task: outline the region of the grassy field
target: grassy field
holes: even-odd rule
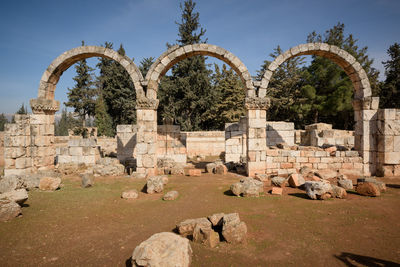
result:
[[[153,234],[165,231],[172,231],[176,224],[185,219],[202,217],[221,212],[227,213],[238,212],[242,221],[246,222],[248,229],[248,243],[240,245],[231,245],[224,243],[212,249],[191,242],[193,253],[192,266],[264,266],[268,265],[281,266],[352,266],[380,264],[376,266],[400,263],[400,179],[383,179],[388,185],[388,191],[378,198],[362,197],[354,193],[349,193],[347,199],[334,199],[323,201],[308,200],[303,190],[286,188],[283,196],[273,196],[266,194],[257,198],[243,198],[230,195],[229,186],[240,178],[232,173],[225,176],[204,174],[200,177],[187,177],[181,176],[171,177],[164,191],[177,190],[181,194],[176,201],[166,202],[161,200],[162,194],[147,195],[141,192],[137,200],[124,200],[120,198],[121,192],[128,189],[142,190],[145,180],[121,177],[117,178],[107,177],[97,178],[94,187],[85,189],[80,187],[80,180],[76,177],[67,177],[63,179],[63,187],[55,192],[30,191],[28,200],[23,208],[23,216],[6,223],[0,223],[0,266],[125,266],[128,262],[132,252],[135,247]]]

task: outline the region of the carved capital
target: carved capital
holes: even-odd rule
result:
[[[157,99],[151,99],[144,97],[138,97],[136,103],[136,109],[150,109],[155,110],[158,108],[159,100]]]
[[[32,99],[30,100],[30,104],[33,114],[47,114],[51,115],[58,111],[60,107],[60,102],[52,99],[38,98],[36,99]]]
[[[245,101],[245,105],[246,109],[250,110],[255,109],[260,109],[267,110],[270,106],[270,100],[269,98],[253,97],[246,97]]]

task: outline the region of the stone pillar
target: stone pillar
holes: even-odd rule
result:
[[[137,135],[136,154],[137,158],[137,172],[142,173],[148,175],[155,175],[157,172],[157,117],[158,99],[150,99],[143,97],[137,99],[136,109],[137,111],[137,124],[138,128]]]
[[[245,105],[247,112],[247,129],[246,133],[247,139],[247,176],[253,176],[257,173],[265,173],[266,169],[266,111],[269,107],[270,103],[269,99],[265,98],[251,97],[247,97],[245,101]]]
[[[377,113],[379,105],[379,97],[367,97],[361,100],[356,98],[353,102],[353,104],[355,123],[354,131],[355,139],[355,149],[359,152],[363,159],[363,172],[365,176],[375,175],[377,167]]]
[[[54,115],[59,109],[59,102],[52,99],[37,98],[39,99],[31,99],[30,103],[33,114],[30,115],[31,144],[32,171],[53,169],[56,153],[54,142]]]

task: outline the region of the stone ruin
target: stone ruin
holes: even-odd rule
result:
[[[261,81],[253,81],[246,67],[239,58],[223,48],[209,44],[196,44],[180,47],[176,45],[170,48],[157,59],[144,78],[133,61],[111,49],[93,46],[83,46],[66,51],[54,60],[44,72],[39,84],[38,97],[30,101],[33,114],[15,116],[15,123],[5,125],[5,132],[1,134],[0,151],[0,164],[4,161],[4,176],[23,175],[45,170],[52,170],[56,166],[67,165],[86,165],[95,166],[102,156],[108,155],[115,157],[131,171],[146,177],[157,174],[160,160],[185,164],[188,156],[219,156],[227,162],[242,163],[248,176],[276,172],[289,174],[305,166],[316,169],[355,170],[363,175],[400,176],[400,109],[379,109],[379,98],[371,96],[371,90],[367,74],[353,56],[335,46],[322,43],[309,43],[293,47],[276,58],[268,67]],[[93,136],[80,140],[72,136],[61,145],[54,135],[54,114],[59,108],[59,102],[54,99],[55,88],[62,73],[76,62],[89,57],[102,57],[115,60],[126,69],[133,82],[137,98],[137,125],[118,125],[116,138],[106,140]],[[246,94],[245,102],[246,116],[236,123],[227,124],[224,131],[183,133],[177,125],[157,125],[157,110],[158,106],[157,91],[160,80],[171,67],[181,60],[196,55],[203,55],[215,57],[225,62],[237,72],[243,83]],[[265,122],[270,100],[266,97],[269,82],[274,71],[286,60],[301,55],[318,55],[330,59],[343,68],[352,81],[354,89],[353,105],[355,122],[354,131],[345,131],[335,130],[325,124],[308,125],[305,130],[295,130],[292,122]],[[336,146],[335,152],[328,147]]]

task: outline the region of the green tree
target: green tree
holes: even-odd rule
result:
[[[307,119],[307,123],[321,121],[333,124],[334,128],[351,129],[354,123],[354,118],[352,105],[353,93],[353,87],[352,83],[344,70],[331,60],[318,56],[313,56],[312,62],[307,69],[308,74],[303,75],[304,83],[302,86],[308,86],[303,90],[314,91],[311,87],[315,88],[315,96],[312,100],[316,109],[310,108],[308,114],[304,114]],[[357,40],[350,34],[346,36],[344,32],[345,27],[343,23],[339,23],[325,32],[324,36],[318,34],[314,31],[307,37],[307,42],[323,42],[337,46],[342,49],[353,55],[362,66],[368,75],[373,93],[379,92],[379,83],[378,79],[379,73],[376,69],[372,67],[373,60],[368,57],[368,47],[359,48],[357,45]],[[305,100],[304,105],[312,104]]]
[[[79,128],[81,125],[81,121],[74,118],[72,114],[67,112],[66,108],[62,110],[62,111],[60,120],[55,123],[55,135],[58,136],[68,136],[68,130],[73,129],[77,127]]]
[[[118,124],[136,124],[136,113],[135,109],[136,105],[136,97],[134,85],[127,71],[116,61],[104,58],[100,58],[97,66],[100,70],[100,74],[97,79],[98,83],[98,87],[101,92],[104,101],[106,105],[106,110],[112,119],[113,129],[115,129]],[[125,57],[125,51],[121,43],[121,45],[117,52],[121,55]],[[114,44],[106,42],[105,47],[112,49]]]
[[[4,126],[6,123],[10,123],[9,122],[5,115],[3,114],[5,113],[1,113],[0,116],[0,131],[4,131]]]
[[[386,78],[379,96],[380,96],[380,106],[383,108],[400,108],[400,45],[397,43],[392,44],[387,51],[390,58],[389,60],[381,63],[385,65],[385,72]]]
[[[85,59],[78,62],[75,66],[76,71],[77,75],[73,78],[75,82],[75,85],[72,89],[68,88],[68,101],[64,103],[67,107],[72,107],[76,113],[78,113],[84,127],[85,125],[86,118],[94,115],[95,105],[95,99],[97,94],[97,90],[94,87],[92,75],[93,69],[87,65],[86,59]],[[82,40],[82,46],[84,46],[84,42]]]
[[[149,58],[145,58],[140,62],[139,69],[144,77],[146,77],[148,71],[153,63],[154,63],[155,59],[152,57],[147,57]]]
[[[245,115],[244,98],[245,100],[245,91],[244,86],[238,75],[224,64],[221,71],[217,64],[214,64],[215,72],[213,76],[213,85],[212,94],[215,104],[204,114],[208,120],[213,122],[213,128],[221,130],[224,129],[225,123],[239,121],[240,117]]]
[[[27,114],[27,110],[24,105],[24,104],[23,102],[21,106],[16,113],[17,114],[21,114],[22,115]]]
[[[159,115],[160,113],[159,122],[165,117],[170,117],[174,118],[175,122],[181,126],[182,130],[187,131],[205,129],[211,129],[215,126],[205,113],[215,104],[212,95],[211,79],[210,77],[211,71],[207,69],[204,56],[195,56],[183,60],[174,65],[171,70],[172,74],[170,77],[163,77],[158,94],[160,100]],[[199,13],[194,11],[195,4],[192,0],[188,0],[180,5],[182,12],[181,20],[178,24],[179,28],[177,43],[182,46],[190,44],[201,43],[207,42],[202,39],[206,31],[200,26],[199,19]]]
[[[101,136],[106,136],[113,137],[115,136],[115,132],[112,124],[112,120],[111,116],[107,113],[107,108],[104,102],[102,95],[100,95],[97,99],[96,103],[95,112],[95,124],[98,130],[98,135]]]

